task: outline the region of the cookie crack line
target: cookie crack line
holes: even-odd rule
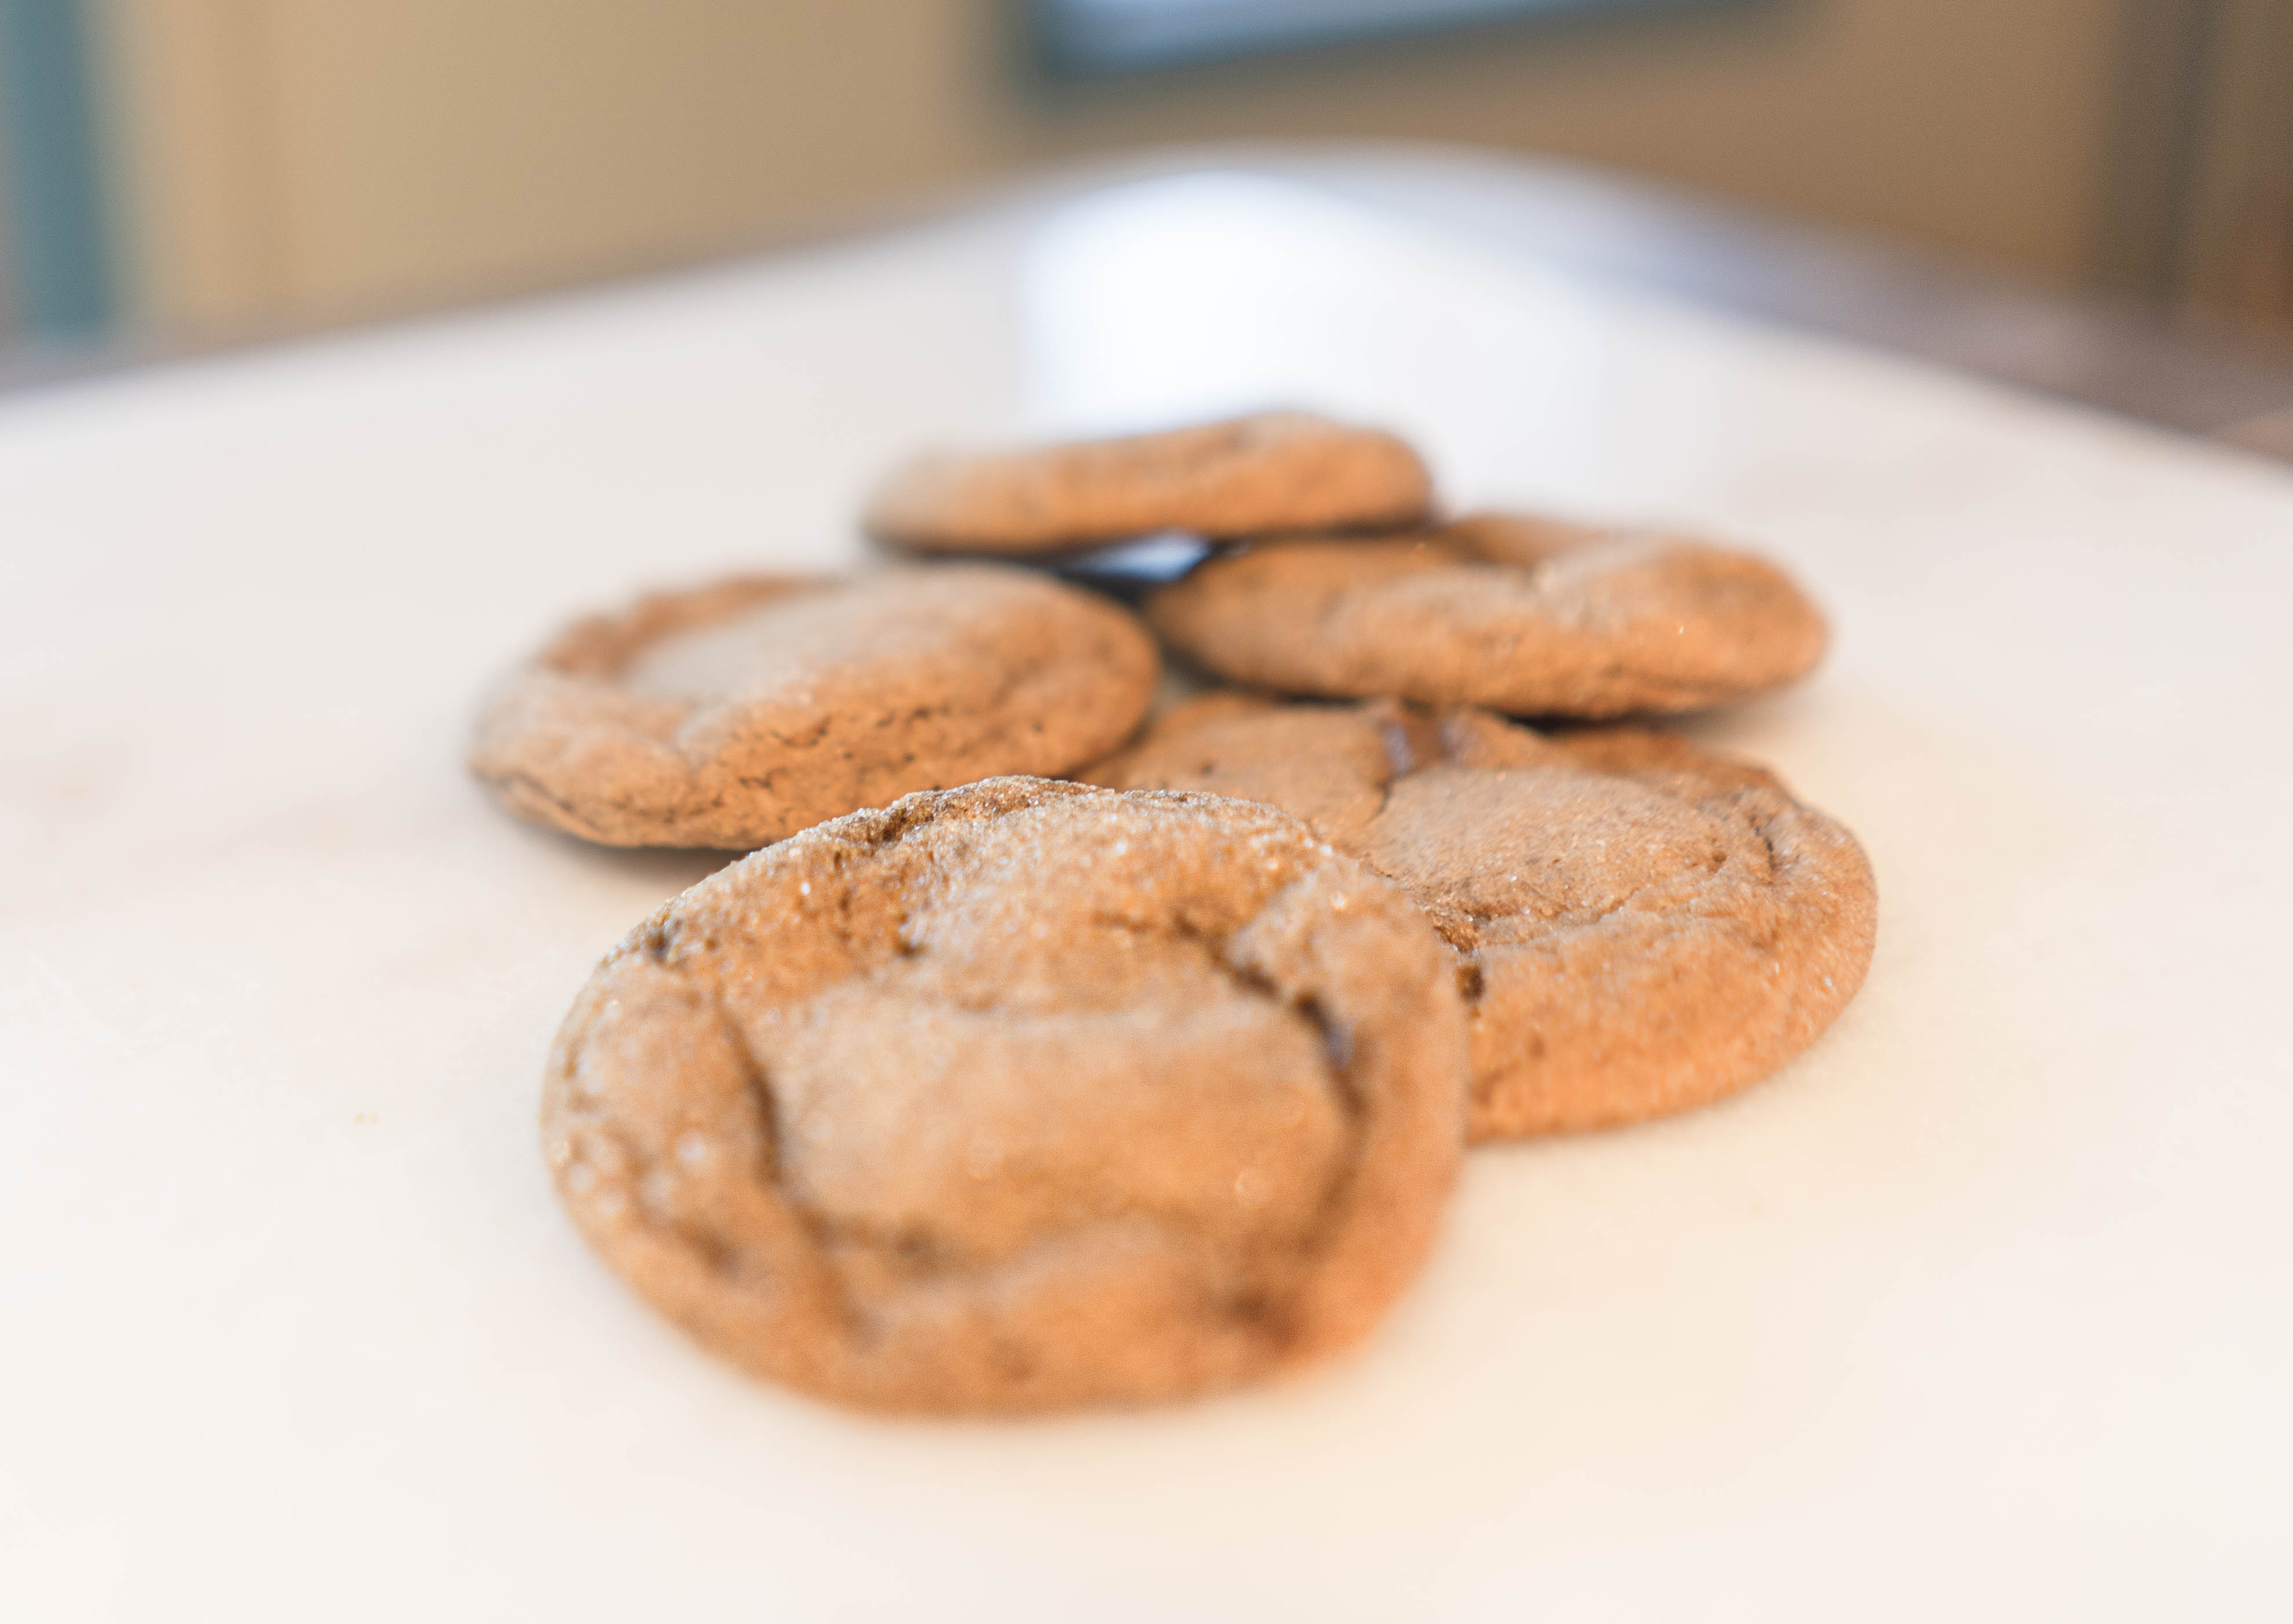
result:
[[[1228,698],[1172,711],[1099,775],[1108,783],[1188,782],[1227,763],[1239,794],[1300,806],[1309,820],[1328,802],[1346,853],[1409,895],[1444,944],[1474,1043],[1471,1142],[1608,1126],[1686,1110],[1758,1080],[1814,1039],[1860,977],[1824,973],[1830,956],[1868,957],[1869,870],[1851,836],[1765,771],[1645,726],[1568,728],[1543,739],[1476,707],[1423,707],[1377,699],[1338,707],[1363,728],[1332,728],[1325,703]],[[1521,780],[1517,828],[1489,809],[1517,803],[1482,777]],[[1442,781],[1453,764],[1467,772],[1455,787]],[[1422,805],[1408,787],[1428,773]]]
[[[696,975],[684,960],[687,951],[705,950],[712,942],[689,941],[674,918],[666,916],[639,933],[631,945],[690,990],[735,1044],[750,1103],[769,1134],[768,1160],[755,1175],[810,1239],[812,1282],[858,1350],[882,1336],[881,1318],[858,1299],[830,1253],[857,1246],[914,1278],[913,1284],[990,1277],[1046,1248],[1061,1246],[1107,1221],[1141,1220],[1164,1233],[1206,1242],[1210,1234],[1185,1215],[1152,1207],[1102,1216],[1035,1236],[1011,1257],[973,1257],[928,1231],[895,1231],[827,1213],[798,1191],[782,1154],[790,1141],[766,1067],[713,976]],[[1269,977],[1229,960],[1227,947],[1295,882],[1294,878],[1232,932],[1221,935],[1179,919],[1141,933],[1192,943],[1237,990],[1303,1016],[1320,1036],[1325,1087],[1345,1122],[1342,1158],[1317,1199],[1312,1217],[1299,1234],[1275,1246],[1288,1272],[1312,1265],[1343,1223],[1364,1161],[1367,1109],[1351,1071],[1356,1058],[1350,1032],[1312,994],[1289,994]],[[643,1197],[644,1181],[663,1166],[623,1143],[639,1196],[631,1217],[687,1250],[727,1284],[751,1272],[745,1252],[725,1235],[653,1212]],[[1241,1325],[1277,1353],[1300,1334],[1278,1294],[1257,1288],[1232,1296],[1204,1289],[1196,1294],[1204,1314]],[[866,849],[881,852],[936,820],[939,808],[928,804],[868,815],[863,836]],[[894,932],[896,957],[924,950],[911,944],[905,913]],[[1140,931],[1133,922],[1101,914],[1096,921]]]
[[[603,842],[603,836],[592,833],[597,827],[596,821],[530,774],[521,770],[502,775],[501,782],[516,784],[530,789],[535,796],[559,809],[569,821],[579,824],[580,828],[563,830]],[[722,809],[732,792],[721,789],[710,796],[681,804],[677,814],[682,819],[696,818]],[[602,792],[595,797],[602,804],[622,811],[652,810],[642,798]]]
[[[1012,695],[1057,663],[1047,653],[1024,660],[1011,659],[993,678],[993,685],[965,705],[950,699],[903,709],[879,708],[867,723],[869,731],[937,718],[976,718],[991,714],[1009,702]],[[817,748],[848,712],[832,711],[823,715],[808,728],[790,733],[766,729],[764,734],[775,744],[794,751]],[[713,716],[733,713],[755,701],[747,699],[725,699],[694,707],[679,729],[702,715]]]
[[[1603,545],[1528,562],[1468,533],[1475,524],[1522,522],[1488,514],[1407,536],[1389,536],[1372,552],[1321,535],[1284,537],[1265,552],[1225,551],[1149,598],[1148,616],[1167,640],[1232,680],[1325,697],[1369,698],[1397,692],[1427,702],[1470,701],[1515,715],[1609,718],[1644,710],[1683,712],[1746,697],[1801,677],[1820,658],[1826,635],[1820,614],[1783,572],[1750,555],[1681,537],[1657,547]]]
[[[1117,745],[1146,710],[1160,666],[1152,638],[1133,617],[1081,591],[1008,565],[940,570],[776,584],[764,620],[748,619],[759,602],[737,581],[647,596],[615,614],[591,618],[525,660],[496,686],[476,719],[468,764],[509,813],[609,845],[701,845],[746,850],[896,795],[1001,774],[1065,772]],[[626,644],[613,659],[593,658],[599,640]]]
[[[596,832],[597,825],[581,811],[526,772],[514,771],[501,776],[500,782],[518,788],[555,809],[563,820],[556,825],[560,831],[594,839],[602,838]]]
[[[1349,1071],[1353,1058],[1350,1035],[1314,997],[1288,995],[1271,979],[1227,960],[1222,940],[1179,920],[1160,930],[1141,931],[1201,946],[1213,967],[1243,991],[1306,1018],[1320,1035],[1325,1087],[1346,1121],[1345,1157],[1317,1201],[1315,1216],[1300,1236],[1281,1248],[1292,1260],[1309,1261],[1323,1250],[1342,1218],[1363,1159],[1366,1109]],[[1144,1219],[1162,1230],[1206,1241],[1209,1232],[1183,1214],[1154,1208],[1098,1216],[1089,1222],[1038,1235],[1011,1258],[974,1257],[928,1232],[898,1230],[826,1214],[795,1192],[782,1169],[775,1165],[774,1192],[814,1236],[866,1248],[889,1262],[923,1265],[917,1273],[932,1279],[989,1277],[1041,1248],[1057,1245],[1103,1223],[1126,1217]],[[1293,1332],[1276,1305],[1259,1293],[1232,1300],[1205,1294],[1203,1303],[1224,1316],[1268,1331],[1281,1346]],[[875,1319],[851,1299],[832,1264],[825,1267],[851,1325],[864,1331]],[[759,1107],[771,1114],[776,1147],[783,1139],[762,1063],[754,1062]],[[1142,927],[1103,914],[1094,920],[1136,931]]]
[[[1358,1104],[1349,1097],[1351,1086],[1342,1080],[1343,1055],[1351,1046],[1341,1035],[1333,1044],[1331,1026],[1310,995],[1295,996],[1285,993],[1270,977],[1245,966],[1235,965],[1226,955],[1227,944],[1263,914],[1264,909],[1222,941],[1181,919],[1172,921],[1163,934],[1200,946],[1211,966],[1239,989],[1306,1016],[1323,1036],[1325,1055],[1333,1069],[1333,1094],[1351,1116]]]
[[[720,990],[707,979],[693,975],[669,956],[666,931],[655,929],[639,939],[638,950],[693,995],[725,1035],[741,1066],[745,1094],[766,1135],[764,1159],[750,1171],[814,1241],[810,1284],[831,1308],[838,1322],[855,1338],[865,1338],[872,1321],[856,1303],[838,1272],[827,1264],[821,1240],[834,1233],[834,1223],[792,1189],[782,1158],[783,1133],[766,1068],[757,1055],[744,1027],[725,1005]],[[717,1277],[734,1284],[733,1263],[739,1260],[739,1284],[773,1277],[779,1267],[758,1273],[748,1251],[733,1240],[701,1224],[660,1213],[644,1195],[652,1176],[667,1171],[661,1159],[643,1153],[622,1131],[605,1129],[635,1172],[628,1185],[637,1193],[629,1216],[635,1221],[690,1251]]]
[[[1562,919],[1565,909],[1536,914],[1527,909],[1488,910],[1459,906],[1440,906],[1446,901],[1427,887],[1420,886],[1377,865],[1368,855],[1356,853],[1357,860],[1373,874],[1401,889],[1422,910],[1440,938],[1462,957],[1476,957],[1487,947],[1528,945],[1532,943],[1482,943],[1478,937],[1481,927],[1491,922],[1514,918],[1532,918],[1553,934],[1594,929],[1619,914],[1633,910],[1634,903],[1659,887],[1654,883],[1638,887],[1586,918]],[[1461,918],[1473,926],[1474,939],[1469,942],[1456,940],[1449,927],[1454,918]]]
[[[1345,1156],[1317,1202],[1315,1216],[1292,1249],[1295,1256],[1309,1259],[1325,1249],[1333,1232],[1340,1225],[1362,1165],[1367,1135],[1367,1106],[1350,1073],[1355,1054],[1352,1035],[1311,995],[1286,995],[1271,979],[1226,960],[1222,944],[1212,945],[1207,935],[1180,921],[1175,922],[1175,933],[1202,944],[1213,963],[1241,988],[1302,1015],[1320,1034],[1329,1090],[1346,1123]],[[1260,1304],[1249,1317],[1275,1324],[1286,1340],[1292,1330],[1270,1304]]]
[[[1454,911],[1477,927],[1504,918],[1533,917],[1556,933],[1595,929],[1623,912],[1695,913],[1694,901],[1709,894],[1729,862],[1729,853],[1723,849],[1716,860],[1708,860],[1702,874],[1695,877],[1691,892],[1676,905],[1649,909],[1638,907],[1646,898],[1666,888],[1667,880],[1656,880],[1635,887],[1585,918],[1567,918],[1565,907],[1539,914],[1525,909],[1492,911],[1460,906]],[[1747,791],[1739,788],[1719,796],[1672,796],[1725,827],[1730,820],[1727,814],[1745,811],[1745,828],[1757,841],[1768,858],[1768,874],[1754,882],[1762,892],[1774,894],[1789,889],[1784,875],[1795,866],[1779,854],[1770,832],[1778,819],[1790,815],[1791,808],[1768,810],[1746,809]],[[1365,852],[1352,853],[1365,868],[1400,887],[1414,900],[1421,888],[1381,867]],[[1430,907],[1425,909],[1445,940],[1450,940],[1442,915]],[[1479,954],[1483,945],[1477,939],[1469,948],[1452,941],[1461,953]],[[1726,812],[1712,810],[1716,801]],[[1370,822],[1383,815],[1383,806]],[[1426,895],[1440,901],[1426,887]],[[1527,944],[1495,943],[1489,946]]]

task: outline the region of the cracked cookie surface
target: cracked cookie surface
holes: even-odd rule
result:
[[[1173,648],[1228,681],[1276,692],[1338,698],[1398,697],[1432,704],[1468,703],[1517,715],[1596,718],[1696,709],[1748,697],[1797,679],[1820,658],[1827,636],[1820,614],[1780,570],[1759,558],[1690,540],[1505,515],[1481,515],[1414,535],[1375,539],[1313,538],[1271,541],[1212,558],[1146,601],[1147,619]]]
[[[1007,566],[954,565],[848,579],[737,578],[693,590],[660,594],[570,627],[497,688],[477,722],[469,764],[515,815],[606,844],[748,848],[779,839],[822,820],[912,793],[1004,773],[1061,773],[1115,747],[1145,715],[1161,669],[1152,641],[1132,615],[1093,595]]]
[[[542,1134],[561,1196],[591,1245],[639,1291],[705,1344],[756,1373],[853,1404],[944,1412],[1030,1410],[1170,1398],[1227,1386],[1341,1346],[1364,1333],[1414,1273],[1431,1240],[1463,1141],[1466,1026],[1441,943],[1404,896],[1276,811],[1203,795],[1122,793],[1015,777],[914,797],[828,823],[734,863],[666,905],[600,966],[563,1023],[546,1074]]]
[[[919,550],[1036,554],[1177,529],[1211,537],[1238,537],[1286,530],[1392,527],[1422,521],[1430,509],[1430,477],[1415,451],[1390,433],[1293,412],[1275,412],[1154,433],[971,455],[940,453],[920,456],[892,472],[869,500],[864,524],[879,538]]]
[[[1691,1109],[1756,1082],[1815,1040],[1860,986],[1874,943],[1876,898],[1869,864],[1851,833],[1795,800],[1773,775],[1648,728],[1608,725],[1546,736],[1466,707],[1432,712],[1383,700],[1356,706],[1294,705],[1223,693],[1187,703],[1157,722],[1136,746],[1083,774],[1109,787],[1188,788],[1261,801],[1288,811],[1410,893],[1454,951],[1471,1022],[1473,1065],[1471,1135],[1480,1140],[1615,1125]]]

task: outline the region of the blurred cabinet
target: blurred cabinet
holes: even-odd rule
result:
[[[2104,230],[2098,249],[2098,279],[2120,290],[2223,326],[2293,335],[2293,0],[2135,0],[2127,10]]]
[[[132,211],[139,221],[138,287],[150,318],[169,328],[232,328],[386,311],[672,262],[828,222],[993,166],[1002,156],[984,129],[976,67],[981,6],[956,0],[109,0]]]
[[[1548,26],[1531,22],[1122,77],[1064,81],[1038,66],[1026,37],[1025,0],[86,0],[105,9],[128,287],[146,319],[174,331],[257,328],[389,311],[671,263],[869,217],[933,191],[1021,167],[1138,145],[1321,137],[1427,140],[1538,151],[1616,167],[1773,211],[1890,236],[2069,287],[2096,276],[2119,160],[2125,18],[2169,0],[1774,0]],[[2293,0],[2202,0],[2267,11]]]

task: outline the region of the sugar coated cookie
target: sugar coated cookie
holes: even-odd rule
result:
[[[866,509],[865,528],[879,538],[918,550],[1037,554],[1175,529],[1222,538],[1289,530],[1392,527],[1422,521],[1430,509],[1430,477],[1414,450],[1390,433],[1284,411],[1124,438],[1068,443],[994,454],[922,456],[896,470],[874,494]]]
[[[1009,772],[1061,773],[1115,747],[1144,715],[1160,673],[1153,642],[1131,614],[1093,595],[1007,566],[966,564],[840,580],[750,578],[644,598],[622,612],[582,621],[557,637],[497,690],[478,721],[470,765],[507,808],[523,818],[609,844],[750,848],[863,806],[881,806],[904,794]]]
[[[1454,951],[1472,1024],[1472,1135],[1479,1139],[1601,1127],[1675,1112],[1717,1099],[1764,1077],[1816,1039],[1860,986],[1873,947],[1876,901],[1871,869],[1851,834],[1793,798],[1773,776],[1649,729],[1611,725],[1547,737],[1468,707],[1430,713],[1385,701],[1349,707],[1284,704],[1215,694],[1173,710],[1130,750],[1086,772],[1102,785],[1204,789],[1281,806],[1409,891]]]
[[[707,1345],[756,1373],[855,1405],[932,1412],[1021,1411],[1170,1398],[1231,1386],[1349,1343],[1368,1329],[1417,1270],[1432,1238],[1462,1143],[1466,1027],[1445,949],[1408,900],[1279,812],[1236,801],[1003,778],[852,814],[752,854],[664,905],[597,969],[565,1021],[547,1066],[542,1132],[561,1197],[595,1249],[636,1289]]]
[[[1593,718],[1699,708],[1754,695],[1800,677],[1820,658],[1827,637],[1821,616],[1779,569],[1752,555],[1665,536],[1603,531],[1552,521],[1487,515],[1401,538],[1269,541],[1213,558],[1146,600],[1147,618],[1172,647],[1228,681],[1284,693],[1350,698],[1393,695],[1432,704],[1469,703],[1518,715]]]

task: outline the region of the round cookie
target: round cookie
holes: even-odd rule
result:
[[[507,809],[528,820],[608,844],[748,848],[782,838],[822,820],[910,793],[1009,772],[1061,773],[1117,746],[1144,716],[1160,673],[1154,644],[1134,616],[1093,595],[1007,566],[972,565],[893,571],[852,580],[746,578],[644,598],[623,612],[579,622],[539,651],[492,694],[477,723],[469,764]]]
[[[1442,944],[1406,898],[1273,809],[1197,795],[1137,795],[1007,777],[847,816],[752,854],[668,902],[599,966],[563,1023],[547,1067],[541,1127],[560,1195],[588,1241],[628,1283],[708,1346],[754,1373],[858,1406],[942,1412],[1012,1412],[1166,1399],[1227,1386],[1334,1349],[1363,1335],[1416,1272],[1432,1240],[1462,1145],[1466,1030]]]
[[[1468,703],[1516,714],[1605,718],[1633,713],[1690,710],[1744,698],[1791,682],[1815,665],[1827,642],[1822,617],[1781,570],[1758,558],[1689,540],[1491,514],[1410,536],[1373,540],[1319,538],[1264,543],[1214,557],[1146,602],[1147,618],[1171,646],[1207,669],[1237,683],[1285,693],[1349,698],[1395,695],[1430,704]]]
[[[1144,435],[974,455],[930,454],[915,458],[891,473],[869,501],[863,523],[879,538],[919,550],[1033,554],[1175,529],[1214,537],[1241,537],[1287,530],[1393,527],[1422,521],[1431,505],[1430,476],[1414,451],[1393,434],[1282,411]]]
[[[1869,863],[1844,828],[1795,801],[1771,773],[1706,752],[1667,732],[1624,725],[1544,736],[1469,707],[1427,713],[1387,701],[1348,707],[1278,704],[1228,693],[1197,699],[1161,718],[1137,746],[1086,773],[1108,787],[1199,789],[1267,802],[1309,820],[1321,836],[1406,888],[1454,949],[1473,1030],[1472,1136],[1477,1140],[1610,1126],[1684,1111],[1761,1079],[1816,1039],[1861,985],[1873,947],[1876,901]]]

